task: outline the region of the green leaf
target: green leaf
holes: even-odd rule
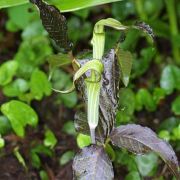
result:
[[[50,2],[54,5],[58,7],[62,12],[66,12],[73,11],[89,7],[113,2],[119,1],[121,0],[80,0],[76,1],[72,0],[54,0],[50,1],[51,0],[47,1]],[[18,5],[23,4],[28,2],[28,0],[2,0],[4,1],[0,1],[0,8],[4,8]]]
[[[128,51],[123,51],[122,49],[118,49],[117,54],[118,64],[119,62],[121,74],[121,78],[125,86],[127,86],[129,82],[130,75],[132,66],[132,59],[133,61],[131,53]]]
[[[43,142],[45,146],[52,148],[55,148],[53,147],[57,144],[57,140],[53,132],[49,129],[47,129],[45,133],[45,138]]]
[[[149,48],[145,48],[141,50],[140,54],[141,54],[140,58],[134,60],[133,69],[132,75],[134,79],[135,78],[139,77],[147,71],[156,53],[156,50],[154,48],[150,47]]]
[[[65,165],[66,164],[71,160],[72,160],[75,154],[73,151],[68,151],[66,152],[60,157],[59,162],[61,166]]]
[[[65,66],[70,64],[72,60],[70,57],[70,56],[71,55],[67,54],[60,53],[56,55],[51,55],[47,57],[47,59],[49,63],[50,72],[49,79],[51,79],[52,74],[55,68]]]
[[[23,29],[22,36],[23,40],[27,40],[32,39],[39,36],[46,36],[47,34],[47,33],[44,29],[42,25],[42,21],[41,23],[40,19],[36,20],[35,20],[28,24],[24,30]]]
[[[180,140],[180,124],[175,128],[173,129],[172,136],[173,134],[172,140]]]
[[[132,116],[135,110],[135,106],[136,104],[135,99],[135,95],[133,91],[131,89],[127,88],[122,88],[124,89],[120,89],[119,96],[119,100],[120,98],[119,104],[118,111],[116,115],[116,124],[117,126],[123,123],[127,123],[132,120]],[[132,103],[129,103],[130,102]]]
[[[27,167],[24,159],[22,155],[20,154],[19,149],[17,146],[14,150],[14,154],[21,165],[26,169],[27,169]]]
[[[20,5],[28,2],[28,0],[2,0],[4,1],[0,1],[0,8],[4,8],[14,6]]]
[[[124,88],[120,90],[119,95],[120,100],[119,105],[119,109],[120,111],[124,111],[127,115],[132,115],[134,113],[135,107],[135,95],[133,91],[131,89],[127,88]]]
[[[137,110],[141,110],[144,105],[145,107],[148,111],[155,111],[156,109],[156,105],[154,101],[152,96],[147,89],[140,89],[136,95],[136,108]]]
[[[11,82],[14,75],[15,75],[18,68],[18,63],[15,61],[8,61],[4,63],[0,66],[0,85],[3,86]]]
[[[4,116],[0,116],[0,134],[3,135],[8,134],[6,133],[10,132],[11,128],[11,125],[8,119]]]
[[[29,88],[29,84],[26,80],[22,79],[19,79],[21,78],[15,80],[9,84],[5,86],[4,85],[3,92],[4,94],[9,97],[13,97],[21,95],[21,94],[26,92]]]
[[[59,100],[67,107],[69,108],[73,108],[77,103],[78,101],[77,92],[75,91],[72,92],[67,94],[58,94],[57,98],[60,98],[56,100],[58,101],[57,102],[58,104]]]
[[[9,20],[6,22],[9,24],[6,24],[8,30],[11,31],[14,30],[14,28],[11,30],[11,28],[8,28],[12,26],[17,28],[16,29],[15,31],[25,29],[32,20],[36,17],[37,17],[37,13],[35,13],[35,11],[30,13],[28,10],[28,8],[30,8],[33,6],[29,4],[24,4],[26,5],[15,6],[17,7],[12,7],[7,9]]]
[[[42,169],[39,173],[41,180],[49,180],[49,178],[47,172],[43,170]]]
[[[112,14],[116,19],[121,20],[126,20],[124,19],[130,15],[134,15],[136,11],[133,0],[128,0],[124,1],[115,3],[112,4]]]
[[[169,141],[171,137],[170,136],[170,135],[169,131],[165,130],[161,130],[158,135],[159,135],[159,137],[167,141]]]
[[[41,165],[41,161],[40,158],[37,153],[36,153],[32,151],[30,155],[31,156],[31,160],[32,166],[38,169],[39,169]]]
[[[15,61],[17,61],[19,65],[17,73],[18,76],[22,78],[29,79],[31,76],[33,72],[37,67],[38,66],[44,64],[45,61],[47,56],[51,54],[52,54],[52,48],[50,47],[50,43],[46,36],[36,36],[31,38],[30,38],[23,41],[20,46],[15,56]],[[43,47],[42,45],[43,43]]]
[[[171,118],[166,119],[160,124],[159,129],[160,130],[165,130],[163,129],[170,131],[168,132],[172,132],[173,129],[178,126],[179,122],[180,122],[180,118],[173,117],[169,117]]]
[[[163,70],[161,75],[160,84],[161,88],[163,88],[166,92],[166,94],[170,94],[172,93],[174,89],[176,89],[180,90],[180,68],[177,67],[173,65],[167,65]]]
[[[164,89],[160,88],[155,88],[153,92],[153,100],[154,100],[156,104],[158,104],[160,100],[165,98],[166,93]]]
[[[180,115],[180,96],[176,97],[176,98],[172,103],[172,108],[171,108],[175,115]]]
[[[74,135],[72,136],[76,135],[76,133],[73,121],[70,121],[66,122],[63,126],[62,131],[68,134],[69,135]]]
[[[51,85],[46,75],[43,71],[37,70],[35,70],[32,74],[30,82],[30,88],[31,92],[33,95],[35,99],[40,100],[43,98],[43,95],[49,96],[50,95],[52,91],[51,89]]]
[[[73,43],[77,43],[79,40],[83,40],[84,39],[89,38],[90,34],[91,35],[92,30],[93,26],[92,28],[92,23],[91,23],[87,21],[86,21],[82,23],[81,19],[77,17],[70,17],[72,18],[68,19],[68,34],[70,39],[72,39]],[[74,27],[77,30],[75,31],[74,32]],[[76,12],[78,12],[77,10]]]
[[[141,180],[139,173],[137,171],[133,171],[129,173],[125,178],[125,180]]]
[[[1,106],[1,110],[4,115],[8,118],[11,124],[13,129],[18,136],[23,137],[24,137],[25,133],[25,129],[24,129],[26,125],[36,126],[38,122],[38,117],[35,111],[28,105],[22,102],[16,100],[12,100],[12,101],[6,103]]]
[[[78,134],[77,139],[77,143],[78,147],[82,149],[83,148],[91,144],[91,140],[90,136],[89,136],[82,134]]]
[[[155,170],[157,169],[158,163],[158,158],[156,154],[152,153],[149,153],[151,154],[147,154],[142,156],[136,156],[136,161],[139,171],[142,176],[149,176],[147,177],[154,175],[156,171]]]
[[[4,147],[5,143],[4,139],[0,136],[0,149]]]

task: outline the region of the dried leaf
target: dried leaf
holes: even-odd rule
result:
[[[50,37],[55,41],[56,45],[58,48],[62,48],[66,51],[70,51],[72,48],[72,43],[69,41],[67,31],[67,23],[66,19],[55,6],[46,4],[41,0],[31,0],[29,1],[35,4],[36,4],[39,9],[40,13],[41,20],[44,27],[47,31],[48,32]]]
[[[103,147],[101,147],[96,145],[92,145],[88,147],[85,147],[80,153],[76,155],[73,162],[73,166],[74,180],[85,180],[89,179],[94,180],[100,180],[98,179],[105,180],[112,180],[114,177],[113,169],[112,164],[104,150]]]
[[[173,174],[178,178],[176,179],[180,178],[180,175],[178,171],[178,163],[177,158],[172,148],[166,141],[159,139],[155,133],[150,129],[146,127],[141,127],[143,126],[132,124],[128,124],[130,125],[123,125],[119,127],[114,129],[111,133],[110,138],[113,144],[119,147],[124,148],[136,154],[144,154],[153,151],[160,155],[163,160],[167,163],[168,167],[172,170]]]

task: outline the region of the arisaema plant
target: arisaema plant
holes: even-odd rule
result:
[[[77,112],[75,116],[75,126],[77,131],[91,136],[92,145],[84,148],[74,157],[73,165],[74,179],[84,179],[109,180],[114,178],[112,163],[106,153],[106,148],[110,143],[120,148],[124,148],[133,153],[141,155],[152,151],[158,154],[165,162],[177,179],[180,179],[180,177],[177,158],[171,146],[167,142],[160,139],[157,136],[151,129],[134,124],[122,125],[119,127],[115,127],[115,117],[119,99],[118,94],[121,79],[125,86],[128,85],[132,62],[132,57],[130,52],[122,50],[119,45],[120,41],[108,52],[104,55],[105,37],[105,27],[112,28],[121,32],[125,32],[134,28],[142,30],[153,38],[153,33],[151,28],[144,23],[135,23],[135,25],[129,26],[125,26],[115,19],[110,18],[101,20],[96,23],[94,28],[92,41],[91,41],[93,49],[92,57],[85,59],[77,59],[73,56],[72,49],[72,44],[68,38],[67,31],[67,24],[66,19],[55,6],[48,5],[40,0],[29,0],[33,3],[36,4],[40,11],[40,15],[42,23],[57,47],[61,52],[56,56],[51,57],[49,61],[50,65],[51,75],[55,67],[65,65],[72,62],[75,72],[73,79],[73,86],[67,90],[54,90],[61,93],[68,93],[77,88],[82,95],[86,107],[85,112]]]

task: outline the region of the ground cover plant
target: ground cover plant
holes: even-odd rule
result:
[[[119,147],[124,148],[136,154],[143,154],[152,151],[158,153],[167,164],[174,174],[177,179],[179,178],[178,163],[176,156],[172,148],[166,141],[169,140],[174,141],[174,147],[178,147],[179,131],[178,120],[175,116],[168,119],[162,127],[159,136],[166,139],[165,141],[159,139],[152,130],[134,124],[122,125],[134,120],[134,111],[142,111],[143,107],[150,112],[156,111],[162,99],[174,92],[178,92],[179,88],[178,80],[179,68],[175,65],[169,65],[163,69],[160,85],[162,87],[155,87],[152,95],[145,87],[138,89],[136,94],[130,88],[122,88],[119,93],[120,78],[125,86],[128,86],[132,64],[132,55],[127,49],[133,49],[132,45],[136,44],[137,40],[140,36],[140,30],[151,36],[147,41],[151,43],[154,36],[151,28],[146,23],[138,22],[125,26],[115,19],[110,18],[101,20],[97,22],[94,28],[92,41],[93,48],[93,52],[83,52],[75,58],[71,50],[73,47],[68,37],[66,18],[53,6],[49,6],[41,1],[36,0],[32,0],[39,8],[43,25],[53,40],[54,45],[59,53],[58,55],[52,55],[53,49],[49,46],[49,41],[45,35],[46,33],[38,21],[32,21],[33,27],[39,31],[31,32],[32,25],[23,31],[23,35],[24,41],[15,57],[15,60],[4,63],[1,67],[3,94],[17,100],[11,100],[1,106],[1,112],[5,115],[1,117],[2,135],[14,131],[17,136],[11,135],[1,139],[1,146],[4,147],[4,141],[10,141],[10,152],[13,148],[14,155],[26,170],[28,170],[27,162],[19,151],[22,147],[21,143],[25,143],[24,139],[25,135],[25,127],[29,125],[37,127],[38,121],[38,117],[36,113],[29,105],[35,100],[41,100],[44,96],[48,96],[52,93],[52,89],[61,93],[69,93],[76,87],[80,92],[84,101],[85,107],[82,112],[77,112],[75,116],[75,126],[77,131],[81,133],[77,137],[77,143],[79,147],[87,146],[81,152],[75,156],[73,163],[74,179],[85,178],[96,179],[100,178],[109,179],[113,179],[114,175],[110,158],[114,162],[115,166],[119,163],[128,167],[129,173],[125,179],[140,179],[140,174],[142,177],[154,175],[157,169],[157,156],[154,154],[150,154],[141,158],[138,155],[136,160],[131,154],[128,158],[126,151],[112,148],[112,144]],[[25,158],[30,159],[32,166],[38,170],[41,179],[51,179],[55,178],[52,171],[46,163],[46,158],[44,159],[45,167],[42,162],[43,156],[51,158],[54,157],[55,147],[58,142],[56,136],[46,123],[43,127],[44,139],[34,141],[30,140],[31,144],[25,148],[27,152],[22,155],[28,154]],[[147,70],[156,53],[152,47],[147,47],[141,52],[139,61],[134,66],[135,68],[132,74],[132,78],[137,78],[144,74]],[[74,106],[77,102],[77,98],[76,93],[68,95],[59,95],[57,103],[61,103],[70,108]],[[73,86],[69,89],[71,83],[68,75],[56,68],[70,64],[72,62],[75,73],[73,79]],[[74,151],[68,151],[60,157],[60,166],[66,164],[74,155]],[[148,14],[143,13],[141,5],[147,6],[148,2],[144,3],[136,4],[137,12],[138,10],[142,20],[147,21]],[[72,122],[68,122],[62,129],[66,134],[75,135]],[[117,29],[119,32],[106,32],[111,34],[111,39],[105,44],[105,26]],[[13,14],[11,19],[6,26],[12,31],[16,31],[24,26],[18,25],[13,22]],[[38,69],[44,64],[46,57],[50,65],[49,79],[41,69]],[[172,104],[172,112],[178,116],[179,108],[178,95]],[[178,46],[173,44],[174,33],[172,33],[173,55],[178,63]],[[142,162],[149,159],[155,159],[149,162],[150,166],[146,168]],[[119,4],[119,8],[126,7],[126,2]],[[175,8],[172,1],[167,7]],[[28,56],[29,62],[23,62]],[[163,174],[160,173],[157,177],[162,178]],[[115,5],[113,14],[117,13]],[[168,9],[170,16],[172,16],[172,11]],[[157,61],[161,62],[161,57],[158,57]],[[82,134],[90,135],[91,139],[87,136],[83,136]],[[15,142],[15,146],[11,146],[11,142]],[[61,174],[57,178],[65,178]],[[170,129],[166,128],[173,122]],[[28,50],[30,42],[32,49]],[[133,7],[129,13],[133,13]],[[134,166],[136,161],[138,168]],[[90,24],[86,26],[91,29]],[[127,2],[132,5],[132,1]],[[61,83],[57,83],[60,78]],[[56,127],[58,122],[54,122]],[[127,159],[124,162],[122,158]],[[121,14],[119,17],[124,18]],[[91,142],[93,145],[88,146]],[[170,175],[165,176],[167,179]],[[13,13],[13,9],[9,14]],[[75,22],[79,22],[76,18]],[[175,25],[176,20],[173,19]]]

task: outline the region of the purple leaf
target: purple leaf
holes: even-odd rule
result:
[[[29,1],[35,4],[36,4],[39,9],[40,13],[41,20],[44,27],[49,34],[49,35],[55,42],[57,47],[65,49],[66,51],[70,51],[72,48],[72,43],[69,41],[67,33],[67,23],[66,19],[55,6],[46,4],[41,0],[31,0]]]
[[[92,180],[90,179],[99,180],[112,180],[114,177],[113,169],[112,164],[104,150],[104,149],[102,146],[92,145],[88,147],[85,147],[80,153],[75,156],[73,163],[73,169],[74,179],[83,180]]]
[[[178,161],[176,156],[175,153],[172,148],[166,141],[159,139],[155,133],[150,129],[146,127],[141,127],[143,126],[132,124],[128,124],[130,125],[123,125],[117,128],[116,128],[111,132],[110,137],[111,140],[114,145],[119,147],[124,148],[136,154],[144,154],[152,151],[157,153],[166,163],[173,173],[177,178],[178,179],[180,179],[180,175],[178,169]]]

